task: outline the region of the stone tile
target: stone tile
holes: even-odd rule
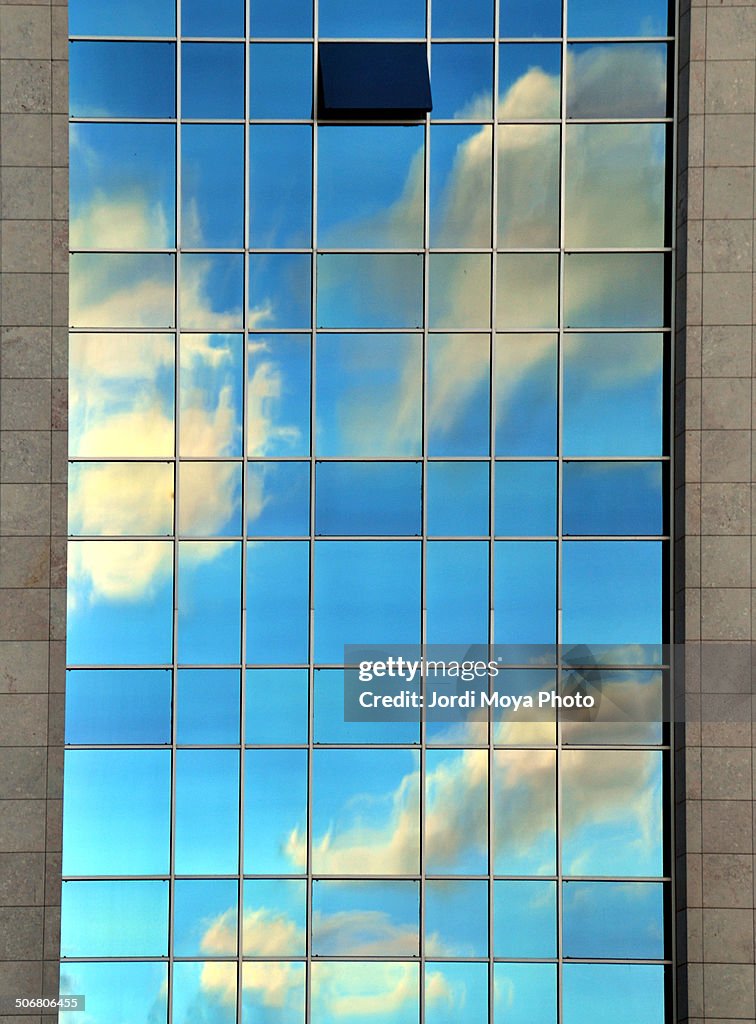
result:
[[[52,268],[53,272],[62,273],[67,273],[69,260],[68,241],[68,222],[65,220],[55,220],[52,225]]]
[[[754,169],[750,167],[707,167],[705,171],[703,194],[704,200],[703,214],[707,219],[726,218],[752,218],[754,207]]]
[[[69,338],[67,328],[61,327],[52,327],[52,374],[53,378],[67,378],[68,372],[68,348]]]
[[[48,646],[50,658],[50,681],[49,679],[50,692],[62,693],[65,689],[66,677],[66,644],[56,640],[51,640]]]
[[[48,592],[41,590],[30,590],[0,589],[0,640],[23,641],[47,640],[49,634],[49,599]]]
[[[752,273],[716,273],[710,272],[703,275],[702,323],[706,326],[711,325],[750,324],[752,315]]]
[[[5,273],[19,273],[42,274],[49,272],[52,265],[52,229],[49,221],[18,220],[8,220],[3,222],[2,235],[2,268]]]
[[[701,802],[702,818],[702,853],[744,853],[751,854],[753,849],[752,834],[753,827],[751,802],[730,800],[712,801],[705,800]]]
[[[51,142],[51,161],[53,166],[64,167],[68,166],[69,140],[69,120],[67,114],[56,113],[51,115],[51,125],[52,129]]]
[[[52,403],[51,425],[53,430],[60,431],[67,429],[68,421],[68,393],[67,382],[62,379],[54,379],[52,383],[51,393]]]
[[[67,4],[62,0],[52,0],[53,4],[58,4],[58,6],[53,6],[51,10],[52,34],[52,56],[54,60],[68,61],[68,17]]]
[[[710,7],[707,12],[706,27],[706,56],[709,61],[726,60],[743,60],[752,61],[756,55],[754,51],[754,38],[756,34],[756,10],[752,6],[744,7]]]
[[[51,276],[52,286],[51,290],[52,322],[53,326],[67,326],[69,322],[68,305],[69,294],[68,296],[69,280],[68,275],[63,273],[54,272]]]
[[[44,642],[33,643],[25,642],[0,642],[0,693],[37,693],[46,692],[48,684],[48,645]]]
[[[51,428],[51,385],[49,380],[37,379],[10,378],[0,381],[0,429],[18,431],[45,431]]]
[[[51,470],[51,434],[47,431],[2,431],[0,435],[0,482],[7,484],[25,484],[46,483],[50,480]]]
[[[0,749],[0,799],[44,799],[47,794],[47,748],[43,746],[31,747],[9,746]],[[0,701],[7,699],[19,700],[20,696],[16,695],[11,698],[0,697]]]
[[[4,113],[50,113],[52,104],[51,66],[49,61],[33,60],[3,59],[0,63],[0,81],[2,85],[2,94],[0,102],[0,110]]]
[[[754,997],[754,970],[752,965],[712,964],[704,964],[704,1009],[707,1017],[720,1018],[724,1016],[741,1017],[752,1020],[756,1014],[756,1003]]]
[[[45,859],[43,853],[1,853],[0,858],[0,905],[5,907],[14,906],[32,906],[42,904],[45,896]]]
[[[707,536],[702,539],[701,548],[701,566],[702,582],[704,587],[746,588],[751,586],[751,537],[732,536],[712,537]],[[691,576],[689,582],[694,583]]]
[[[705,534],[751,534],[751,485],[744,483],[707,483],[701,484],[701,532]]]
[[[0,183],[0,213],[4,219],[42,219],[51,217],[52,207],[52,171],[47,167],[8,167],[4,166]]]
[[[2,370],[3,378],[49,378],[51,373],[51,329],[47,327],[17,327],[0,329],[0,344],[2,348]],[[6,173],[4,168],[3,179]]]
[[[51,485],[51,509],[50,532],[52,536],[66,537],[67,533],[67,508],[66,497],[67,489],[65,484],[56,484]]]
[[[49,590],[50,610],[50,638],[53,640],[66,640],[66,623],[67,601],[65,589],[58,588]]]
[[[49,907],[44,910],[43,921],[44,951],[44,957],[51,959],[55,959],[60,956],[61,940],[61,919],[60,908],[53,907]]]
[[[63,692],[55,693],[51,692],[48,697],[48,742],[52,745],[58,744],[62,745],[64,741],[65,721],[65,702]]]
[[[23,746],[45,746],[47,742],[47,717],[48,697],[43,694],[18,694],[0,694],[0,746],[16,747]]]
[[[752,800],[752,761],[750,748],[729,748],[705,747],[701,750],[702,764],[702,798],[709,800]]]
[[[719,747],[739,747],[750,746],[751,738],[752,720],[751,693],[707,693],[701,695],[701,743],[706,746]]]
[[[50,561],[49,565],[50,577],[50,586],[57,588],[64,588],[66,584],[67,552],[67,542],[64,536],[57,537],[53,536],[50,540]]]
[[[11,800],[9,801],[0,801],[0,852],[44,852],[45,845],[46,800]]]
[[[66,219],[68,215],[69,202],[68,167],[54,167],[52,170],[52,215],[54,219]]]
[[[756,66],[752,60],[737,61],[727,60],[708,60],[706,64],[705,100],[707,113],[752,113],[754,109],[754,90],[755,86],[754,73]]]
[[[703,268],[704,272],[750,272],[753,268],[753,239],[752,224],[744,220],[714,220],[706,219],[704,225]]]
[[[50,274],[2,273],[1,298],[4,318],[7,326],[24,325],[32,325],[49,326],[52,319],[52,284]]]
[[[729,326],[711,326],[704,329],[702,335],[702,372],[707,377],[751,377],[751,326],[731,325]]]
[[[751,437],[750,430],[736,430],[703,430],[701,436],[701,479],[706,482],[721,482],[744,483],[750,480],[751,470]]]
[[[64,740],[64,727],[60,730],[61,738],[61,745],[47,748],[47,763],[46,796],[53,799],[62,799],[63,793],[64,750],[62,745]],[[63,706],[63,702],[59,701],[60,705]]]
[[[27,588],[46,587],[50,586],[50,539],[46,537],[0,537],[0,587],[12,588],[17,587]]]
[[[31,907],[16,907],[8,908],[0,907],[0,958],[10,960],[29,960],[43,957],[43,908]]]
[[[734,644],[728,643],[708,643],[701,645],[699,652],[700,658],[700,689],[708,694],[733,693],[752,694],[754,666],[751,643]]]
[[[0,508],[0,533],[6,536],[33,536],[48,535],[50,526],[50,486],[42,483],[26,484],[8,484],[3,486],[3,499]]]
[[[69,106],[69,88],[68,65],[67,60],[54,60],[51,65],[52,69],[52,109],[54,113],[68,114]]]
[[[701,600],[701,636],[702,640],[749,640],[751,631],[751,589],[723,588],[702,589]]]
[[[748,167],[753,166],[754,122],[751,114],[707,114],[705,118],[705,132],[704,161],[706,165],[719,166],[741,166]]]
[[[47,819],[46,824],[46,850],[51,851],[60,851],[62,846],[62,800],[52,799],[48,798],[45,803]]]
[[[67,435],[63,432],[55,432],[51,435],[52,449],[51,480],[55,483],[64,483],[67,479],[67,472],[68,442]],[[55,506],[52,513],[55,514]]]
[[[51,19],[49,9],[43,6],[32,6],[25,4],[21,6],[0,6],[0,58],[10,58],[49,59],[51,55]]]
[[[706,379],[702,394],[702,425],[704,429],[725,430],[749,430],[751,422],[751,410],[753,391],[751,379],[728,378]]]
[[[1,114],[0,119],[0,130],[3,140],[3,154],[4,174],[6,166],[27,167],[49,167],[51,160],[51,115],[43,114]]]
[[[21,995],[33,997],[42,995],[42,963],[38,960],[0,963],[0,994],[3,998]],[[20,1019],[28,1024],[35,1019],[31,1017],[24,1017]],[[4,1022],[12,1018],[4,1018]]]

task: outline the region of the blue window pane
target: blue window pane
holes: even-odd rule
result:
[[[180,395],[179,451],[182,456],[207,457],[242,455],[243,367],[243,336],[239,334],[197,334],[183,333],[179,340]],[[213,528],[212,523],[229,524],[239,514],[234,502],[239,481],[229,464],[225,463],[214,478],[223,499],[214,513],[210,515],[212,485],[208,484],[204,497],[205,512],[201,518]],[[195,530],[203,525],[195,515],[189,515],[189,523]],[[193,482],[200,485],[196,475]]]
[[[246,710],[245,743],[250,744],[307,744],[309,728],[309,682],[307,669],[248,669],[246,673]]]
[[[662,1024],[668,1018],[665,1009],[665,969],[662,965],[567,964],[563,972],[563,1024],[600,1024],[610,1018],[614,1024]]]
[[[492,35],[494,22],[493,12],[494,0],[469,0],[463,5],[456,0],[434,0],[432,10],[432,33],[435,38],[487,37]]]
[[[61,930],[61,956],[66,957],[125,957],[168,956],[168,881],[66,881],[62,885]],[[116,920],[119,927],[111,927]]]
[[[601,541],[573,542],[565,542],[563,549],[563,642],[567,644],[659,644],[662,640],[662,544],[657,542]]]
[[[244,0],[213,0],[212,4],[204,0],[181,0],[181,26],[183,36],[206,37],[236,37],[244,35]]]
[[[552,751],[540,751],[537,756],[527,750],[497,750],[494,755],[494,775],[493,782],[494,800],[493,815],[495,834],[494,841],[495,873],[510,875],[550,875],[556,873],[556,753]]]
[[[252,248],[309,247],[312,231],[311,167],[312,163],[312,130],[309,126],[291,125],[252,125],[250,129],[249,151],[250,171],[250,244]]]
[[[564,294],[565,327],[660,327],[666,323],[665,296],[665,255],[661,253],[617,253],[597,254],[567,253],[565,257]]]
[[[419,956],[419,882],[315,880],[313,884],[313,909],[312,942],[314,956],[336,956],[392,955]]]
[[[479,44],[437,44],[432,47],[433,118],[450,118],[466,120],[481,120],[490,119],[492,115],[493,81],[493,51],[491,46]]]
[[[175,871],[181,874],[232,874],[238,870],[239,857],[238,844],[239,798],[239,752],[232,750],[179,750],[176,755],[175,780]]]
[[[308,119],[312,117],[312,46],[307,44],[258,43],[250,45],[249,64],[250,88],[250,117],[255,118],[299,118]]]
[[[271,933],[279,936],[275,944],[275,956],[304,956],[306,945],[306,927],[307,885],[305,880],[279,879],[255,879],[245,881],[243,890],[244,906],[243,950],[245,956],[269,956],[271,952]],[[291,987],[287,978],[287,988]]]
[[[248,544],[247,567],[247,662],[262,664],[300,663],[307,661],[309,614],[309,543],[296,541],[254,541]]]
[[[561,0],[511,0],[501,5],[501,19],[500,32],[502,36],[511,38],[546,37],[557,37],[561,35],[562,10]]]
[[[237,955],[237,941],[238,883],[233,880],[179,879],[174,882],[174,955],[179,956],[200,956],[208,952],[211,942],[215,955]]]
[[[522,536],[553,536],[556,532],[556,500],[557,468],[555,463],[545,462],[496,462],[495,531],[497,535]]]
[[[427,418],[428,451],[431,456],[486,456],[490,448],[489,394],[490,384],[490,340],[487,334],[433,334],[428,338],[427,361]]]
[[[564,466],[563,530],[567,534],[606,535],[650,535],[662,533],[664,508],[662,490],[663,468],[661,463],[642,462],[638,463],[627,462],[615,463],[590,461],[585,463],[568,461]]]
[[[430,197],[430,238],[432,247],[466,248],[488,247],[491,239],[492,128],[488,126],[466,125],[434,125],[431,134]],[[470,281],[458,284],[459,289],[470,285]]]
[[[318,327],[330,328],[410,328],[423,326],[423,259],[421,255],[409,254],[319,254],[317,261],[318,288],[317,305]]]
[[[181,49],[181,76],[182,80],[181,103],[181,117],[190,119],[199,118],[232,119],[244,118],[244,44],[210,43],[183,43]]]
[[[316,491],[315,532],[322,535],[418,535],[422,533],[421,493],[422,489],[422,467],[420,463],[396,462],[337,462],[333,463],[319,462],[316,468]]]
[[[244,830],[244,872],[260,874],[305,874],[307,862],[307,750],[248,750],[245,755]]]
[[[663,117],[668,114],[668,45],[663,43],[584,43],[568,45],[567,114],[568,118]]]
[[[170,800],[170,751],[120,750],[100,751],[70,750],[65,754],[64,797],[66,808],[63,832],[63,873],[67,875],[117,875],[162,874],[168,871],[169,862]]]
[[[240,659],[241,615],[240,601],[241,589],[241,544],[234,542],[186,541],[179,544],[178,601],[178,659],[185,664],[239,663]]]
[[[584,958],[613,958],[662,959],[665,955],[664,928],[664,885],[656,883],[616,882],[565,882],[563,886],[564,956]]]
[[[416,38],[425,36],[426,10],[425,0],[388,0],[380,5],[370,0],[319,0],[319,31],[321,36],[329,38]]]
[[[459,1024],[460,1012],[464,1012],[466,1024],[489,1024],[489,990],[488,963],[430,962],[426,964],[425,981],[425,1024]],[[448,992],[448,997],[442,999],[434,998],[434,991]]]
[[[173,327],[175,318],[175,256],[171,254],[115,253],[73,253],[69,260],[71,287],[69,307],[71,327],[112,328],[147,327],[154,329]],[[105,453],[111,458],[115,453],[112,446],[119,442],[113,440]],[[145,353],[144,359],[151,362],[149,354]]]
[[[105,42],[78,41],[71,43],[69,51],[70,109],[72,116],[169,118],[175,117],[175,45],[167,43]]]
[[[310,456],[310,338],[306,335],[250,335],[248,341],[248,379],[247,456]]]
[[[426,950],[443,948],[445,956],[474,957],[488,957],[488,883],[484,881],[473,881],[427,880],[425,888],[425,930]]]
[[[251,0],[250,9],[250,30],[253,37],[267,38],[286,37],[294,38],[310,36],[312,32],[313,18],[313,0],[290,0],[286,3],[272,3],[268,0]]]
[[[244,257],[240,254],[183,253],[181,257],[180,306],[181,326],[186,329],[229,331],[241,328],[243,319]]]
[[[527,118],[559,118],[561,109],[561,46],[557,44],[527,43],[507,43],[500,46],[499,94],[497,115],[500,120]]]
[[[69,31],[71,35],[101,36],[173,36],[175,32],[175,0],[132,0],[127,4],[104,4],[99,0],[72,0],[68,7],[69,15]]]
[[[495,882],[494,937],[494,956],[505,958],[550,958],[556,956],[557,946],[556,882],[550,881],[499,880]]]
[[[249,259],[249,300],[248,323],[252,329],[277,328],[290,329],[309,328],[311,321],[311,258],[308,254],[289,253],[285,254],[250,254]]]
[[[498,963],[494,967],[494,1024],[552,1024],[557,1018],[557,973],[555,964],[539,964]]]
[[[240,730],[240,676],[238,670],[208,669],[179,669],[178,674],[178,688],[176,714],[177,719],[176,738],[178,744],[235,744],[239,742]]]
[[[342,1007],[381,1006],[381,1024],[411,1024],[419,1020],[419,965],[405,962],[316,962],[312,963],[312,985],[311,1024],[331,1024],[344,1014]],[[364,1013],[359,1012],[344,1018],[344,1023],[355,1024]]]
[[[216,1024],[235,1024],[235,1012],[238,963],[216,960],[209,962],[176,962],[173,967],[172,1006],[172,1020],[183,1021],[192,1019],[211,1020]]]
[[[342,664],[345,644],[410,644],[419,642],[420,622],[420,575],[421,544],[413,541],[317,541],[315,554],[315,658],[320,663]]]
[[[426,871],[430,874],[484,875],[488,872],[489,850],[488,815],[488,752],[484,750],[428,750],[426,758],[425,793],[425,841]]]
[[[181,537],[214,537],[239,536],[241,531],[242,477],[240,464],[231,462],[215,462],[181,461],[178,466],[180,494],[178,532]]]
[[[489,465],[485,462],[449,462],[430,462],[427,467],[426,488],[426,519],[428,535],[440,536],[477,536],[489,534]]]
[[[620,0],[570,0],[567,30],[570,37],[635,36],[662,36],[667,34],[668,29],[669,7],[667,0],[641,0],[629,5]]]
[[[418,743],[420,738],[419,722],[403,721],[382,722],[378,721],[345,722],[345,672],[341,669],[317,669],[314,675],[314,743],[367,744],[371,743],[392,744]]]
[[[154,1024],[165,1024],[167,1017],[167,964],[156,962],[76,962],[69,962],[61,969],[60,990],[62,995],[86,994],[86,1016],[95,1024],[131,1024],[135,1021],[150,1021]],[[77,1011],[61,1011],[60,1021],[66,1024],[75,1024]]]
[[[502,456],[556,455],[557,413],[557,340],[555,335],[521,334],[497,335],[495,342],[496,393],[496,454]]]
[[[548,644],[554,642],[556,625],[556,544],[549,542],[503,541],[495,543],[495,642],[503,644]]]
[[[171,675],[169,670],[137,670],[99,670],[81,671],[71,670],[67,673],[66,694],[66,742],[74,744],[160,744],[171,743]]]
[[[488,570],[489,546],[486,542],[452,541],[437,541],[427,543],[426,570],[427,644],[485,644],[488,640],[489,597],[489,574]]]
[[[308,536],[310,528],[310,465],[305,462],[249,462],[247,468],[247,533],[252,536]]]

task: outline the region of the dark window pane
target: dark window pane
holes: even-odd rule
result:
[[[311,166],[312,162],[312,130],[309,126],[291,125],[252,125],[250,129],[249,151],[250,169],[250,247],[257,248],[301,247],[309,246],[312,232]]]
[[[214,0],[213,4],[205,0],[181,0],[181,14],[182,36],[234,37],[244,35],[244,0]]]
[[[422,533],[421,493],[422,489],[422,467],[420,463],[392,462],[319,462],[316,467],[316,491],[315,532],[320,535],[418,535]]]
[[[563,889],[564,954],[569,957],[602,958],[662,959],[665,955],[664,928],[665,893],[663,884],[628,882],[564,882]]]
[[[249,58],[250,96],[250,117],[255,118],[301,118],[308,119],[312,117],[312,46],[308,44],[255,43],[250,46]]]
[[[663,468],[661,463],[642,462],[638,463],[626,462],[615,463],[590,461],[592,462],[566,462],[564,466],[563,529],[566,534],[609,535],[650,535],[663,533],[663,499],[662,492]]]
[[[170,744],[171,732],[171,674],[168,670],[137,670],[72,670],[67,673],[66,694],[66,742],[73,744]]]
[[[244,44],[208,43],[183,43],[181,49],[181,77],[182,81],[181,102],[181,118],[201,118],[232,119],[244,117]]]
[[[319,83],[318,116],[322,119],[353,120],[422,120],[432,105],[426,45],[421,43],[394,42],[388,43],[366,42],[321,42],[319,49]]]
[[[77,41],[70,44],[69,56],[70,92],[70,111],[72,116],[168,118],[175,116],[175,45],[170,43],[106,42]]]
[[[556,495],[557,473],[556,463],[546,462],[518,462],[496,462],[495,529],[496,535],[523,536],[553,536],[556,532]]]
[[[667,86],[668,46],[660,43],[588,43],[568,45],[567,104],[567,116],[573,118],[646,117],[663,117],[668,113]]]

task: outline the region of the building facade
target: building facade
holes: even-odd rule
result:
[[[2,667],[5,777],[0,920],[6,921],[0,1015],[19,1016],[12,999],[56,995],[59,948],[62,992],[84,994],[92,1021],[171,1020],[403,1022],[754,1019],[750,553],[752,265],[755,28],[749,4],[668,10],[662,5],[440,3],[305,5],[134,3],[116,10],[82,0],[69,10],[44,4],[1,4],[2,232]],[[345,644],[498,646],[502,688],[521,694],[571,681],[582,658],[612,705],[630,692],[636,711],[622,722],[479,721],[345,722],[342,667]],[[434,97],[429,117],[363,98],[347,116],[322,116],[334,81],[317,79],[320,46],[367,39],[393,52],[395,82],[407,73],[400,42],[421,43]],[[69,377],[69,573],[61,568],[66,475],[61,395]],[[64,212],[66,82],[70,80],[71,215]],[[66,774],[62,773],[63,638],[67,644]],[[661,696],[672,678],[674,714],[665,714]],[[369,82],[376,49],[360,52]],[[55,926],[63,874],[63,933]],[[68,582],[68,631],[59,602]],[[68,219],[71,260],[60,252]]]

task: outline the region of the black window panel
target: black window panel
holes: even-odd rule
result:
[[[319,117],[324,120],[421,120],[432,108],[431,91],[425,43],[329,43],[319,44]]]

